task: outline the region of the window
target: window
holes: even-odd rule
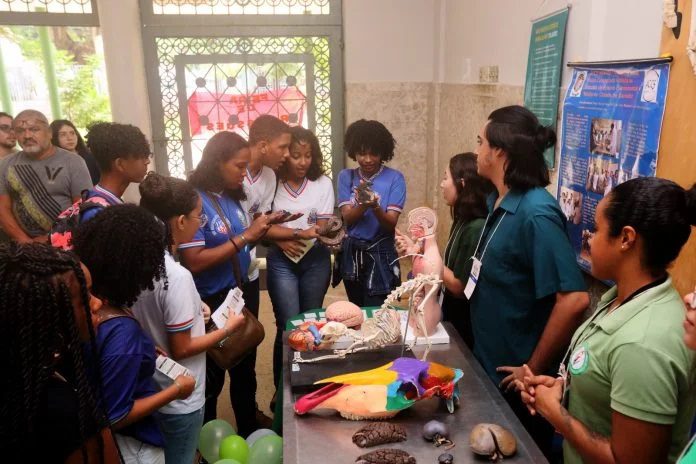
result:
[[[111,119],[101,35],[95,23],[96,13],[90,0],[0,0],[0,11],[9,12],[1,14],[0,33],[0,101],[3,111],[13,114],[28,108],[40,110],[50,119],[68,118],[83,130],[93,121]],[[11,25],[17,23],[34,25]]]
[[[330,0],[325,0],[153,0],[153,10],[155,14],[194,15],[303,15],[307,14],[314,15],[324,15],[330,13]]]
[[[225,130],[234,131],[247,138],[249,126],[258,115],[271,114],[284,120],[291,125],[301,125],[314,131],[321,145],[326,170],[330,175],[343,167],[342,145],[343,129],[343,92],[341,51],[340,2],[333,0],[141,0],[143,27],[156,161],[158,171],[184,178],[197,164],[207,141],[217,132]],[[260,11],[273,7],[284,14],[211,12],[224,6],[230,11],[253,7]],[[304,8],[324,9],[329,16],[320,13],[295,15],[286,11],[300,6]],[[158,9],[170,8],[171,13],[157,15]],[[284,26],[279,23],[289,23],[295,26]]]
[[[27,13],[36,12],[82,14],[89,14],[93,12],[91,0],[0,0],[0,12],[16,12]]]

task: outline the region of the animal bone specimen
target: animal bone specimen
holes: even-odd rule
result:
[[[303,396],[296,401],[294,408],[296,413],[301,415],[315,409],[333,409],[345,418],[353,420],[374,419],[385,419],[393,417],[400,411],[408,408],[419,401],[437,396],[445,399],[450,413],[454,412],[454,404],[459,395],[457,384],[463,374],[460,369],[452,368],[437,363],[421,361],[411,358],[398,358],[392,362],[374,369],[340,375],[318,381],[317,384],[328,384],[314,392]]]

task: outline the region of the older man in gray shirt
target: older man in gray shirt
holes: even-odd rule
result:
[[[35,110],[25,110],[18,114],[13,121],[13,131],[22,150],[0,160],[0,224],[9,237],[19,242],[46,241],[51,225],[58,215],[80,198],[82,191],[92,187],[91,179],[84,160],[79,156],[57,147],[51,145],[51,131],[46,116]]]

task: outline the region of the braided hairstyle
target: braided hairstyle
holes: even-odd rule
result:
[[[22,245],[13,242],[0,244],[0,349],[3,354],[5,375],[0,376],[0,390],[3,394],[0,410],[0,441],[5,459],[35,446],[40,438],[40,403],[52,400],[43,396],[59,360],[77,395],[77,420],[81,442],[85,442],[94,432],[107,426],[107,420],[100,406],[98,367],[91,362],[98,359],[94,331],[91,321],[89,305],[90,299],[84,274],[78,261],[73,255],[44,244],[35,243]],[[72,273],[79,285],[81,302],[89,334],[89,356],[78,330],[68,278]],[[104,442],[97,433],[103,460]],[[87,463],[87,451],[83,445],[82,452],[83,461]]]
[[[144,289],[154,290],[154,282],[166,276],[164,261],[164,251],[166,247],[165,228],[161,221],[144,208],[129,203],[107,207],[92,219],[80,225],[73,237],[74,250],[85,265],[89,268],[93,278],[93,293],[115,307],[127,307],[133,304]]]
[[[167,176],[163,176],[151,171],[140,184],[139,189],[141,195],[140,206],[151,212],[165,223],[167,243],[169,249],[174,244],[169,222],[171,218],[190,214],[197,206],[199,195],[191,184],[184,180]]]

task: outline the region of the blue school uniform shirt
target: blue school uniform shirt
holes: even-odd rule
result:
[[[369,179],[363,177],[358,168],[342,170],[339,174],[338,181],[338,205],[339,209],[343,206],[356,204],[354,188],[360,185],[361,180],[371,180],[373,184],[372,188],[380,197],[380,207],[384,210],[402,212],[406,201],[406,184],[403,174],[399,171],[382,165],[378,172]],[[348,235],[353,238],[371,242],[382,234],[380,225],[373,211],[368,209],[360,220],[347,228]]]
[[[110,424],[114,424],[126,417],[130,412],[136,400],[151,396],[159,391],[153,379],[156,357],[154,344],[135,319],[128,317],[116,317],[100,324],[96,334],[96,342],[100,358],[100,362],[103,398]],[[157,447],[164,447],[164,439],[152,414],[119,430],[118,433]]]
[[[208,223],[197,231],[192,241],[178,245],[180,249],[199,247],[212,248],[225,244],[230,238],[227,228],[231,227],[233,236],[241,234],[248,226],[247,217],[240,203],[225,194],[210,193],[197,190],[202,200],[203,212],[208,219]],[[231,258],[213,267],[207,269],[194,275],[194,281],[201,298],[206,298],[220,292],[237,286],[241,283],[236,282]],[[238,254],[241,275],[246,277],[250,263],[250,254],[248,245],[245,245]],[[220,218],[212,199],[217,198],[224,218]]]
[[[89,190],[87,194],[87,199],[99,197],[105,200],[111,206],[125,203],[122,199],[112,192],[105,188],[97,184],[94,188]],[[97,214],[102,211],[105,207],[97,207],[84,211],[80,216],[80,223],[83,223],[93,218]]]

